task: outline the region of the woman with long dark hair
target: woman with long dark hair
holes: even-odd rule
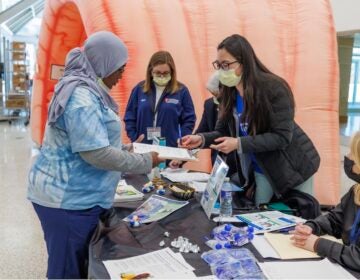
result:
[[[284,79],[271,72],[257,57],[252,47],[246,38],[235,34],[225,39],[218,45],[217,60],[213,62],[214,68],[219,71],[219,78],[222,85],[219,118],[214,132],[185,136],[182,140],[183,146],[188,148],[203,147],[210,147],[224,153],[236,152],[238,174],[241,183],[244,187],[251,185],[254,179],[256,183],[255,200],[257,205],[269,202],[274,194],[279,198],[292,188],[311,194],[313,190],[313,175],[318,169],[320,162],[319,155],[310,139],[294,120],[294,98],[289,85]]]

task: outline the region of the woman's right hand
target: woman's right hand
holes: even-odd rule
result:
[[[158,157],[159,154],[156,152],[150,152],[150,153],[152,157],[152,167],[155,167],[159,165],[160,163],[166,161],[163,159]]]
[[[294,230],[289,232],[289,234],[292,234],[291,240],[292,240],[298,245],[305,245],[305,244],[307,240],[312,234],[312,229],[310,226],[306,225],[299,223],[301,224],[297,224]]]
[[[179,147],[185,148],[188,149],[192,149],[200,147],[202,144],[202,137],[199,135],[187,135],[181,138],[181,142],[179,143]]]
[[[182,163],[182,161],[178,160],[171,160],[169,164],[169,167],[172,169],[176,169],[180,168],[180,166]]]

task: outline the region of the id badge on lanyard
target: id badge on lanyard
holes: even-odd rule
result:
[[[153,112],[154,114],[153,127],[148,127],[147,130],[147,139],[148,141],[152,141],[154,138],[155,137],[160,138],[161,136],[161,127],[157,127],[156,124],[157,117],[159,106],[163,99],[164,95],[164,90],[157,103],[157,105],[154,99],[152,100],[153,104]],[[152,97],[153,99],[153,96]]]
[[[160,138],[161,136],[161,127],[148,127],[147,130],[147,140],[151,141],[152,139],[153,141],[154,137],[156,137]]]

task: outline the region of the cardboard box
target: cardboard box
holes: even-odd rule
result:
[[[25,82],[21,83],[21,82],[17,83],[13,83],[13,89],[16,91],[25,91],[27,89],[26,84]]]
[[[25,75],[26,71],[26,65],[22,64],[13,64],[13,72],[18,73],[24,73]]]
[[[14,99],[10,99],[6,100],[6,102],[5,104],[7,108],[24,108],[28,105],[27,104],[25,96],[21,99],[20,98]]]
[[[26,43],[22,42],[14,42],[16,41],[12,42],[12,49],[14,50],[18,50],[22,51],[25,50],[26,46]]]
[[[12,57],[13,61],[18,61],[25,60],[26,56],[26,53],[24,52],[15,52],[11,53],[14,55]]]
[[[26,96],[23,94],[16,93],[12,92],[13,93],[9,93],[7,97],[7,100],[13,100],[18,99],[16,100],[22,99],[26,99]]]
[[[25,75],[13,75],[13,82],[14,86],[16,84],[22,83],[25,83],[26,81]]]

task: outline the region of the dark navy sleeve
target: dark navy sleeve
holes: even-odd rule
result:
[[[182,92],[183,90],[182,104],[183,108],[182,113],[180,117],[181,131],[183,136],[187,135],[192,134],[195,124],[196,120],[196,116],[194,108],[193,102],[188,89],[184,86],[183,85]]]
[[[209,118],[211,113],[210,110],[210,99],[206,99],[204,103],[204,107],[203,111],[202,118],[198,127],[195,132],[195,134],[200,133],[209,132],[214,130],[214,128],[210,128],[208,124],[209,123],[208,116]]]
[[[138,100],[138,92],[137,90],[139,86],[138,84],[132,91],[132,92],[129,98],[124,117],[125,127],[128,136],[133,143],[137,138],[137,120]]]

